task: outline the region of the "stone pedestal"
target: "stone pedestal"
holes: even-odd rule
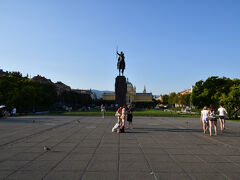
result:
[[[126,80],[125,76],[117,76],[115,80],[115,103],[119,105],[119,106],[127,104],[126,103],[126,99],[127,87]]]

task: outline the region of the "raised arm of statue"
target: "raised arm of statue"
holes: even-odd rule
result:
[[[119,51],[115,52],[119,55],[121,55],[117,52]]]

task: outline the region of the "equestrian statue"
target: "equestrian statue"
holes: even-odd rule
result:
[[[117,52],[119,51],[116,52],[119,57],[118,58],[117,68],[119,71],[119,76],[120,76],[122,72],[122,77],[125,69],[125,59],[124,54],[121,50],[120,54]]]

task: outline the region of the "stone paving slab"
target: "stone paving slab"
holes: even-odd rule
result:
[[[122,134],[112,133],[111,130],[116,121],[116,117],[95,117],[73,116],[27,116],[4,119],[0,119],[0,179],[15,180],[43,180],[54,180],[58,179],[85,180],[129,180],[134,179],[143,180],[196,179],[206,179],[215,180],[228,179],[237,180],[240,176],[240,122],[227,121],[226,126],[226,130],[223,135],[219,130],[219,135],[210,137],[209,134],[203,134],[200,123],[198,118],[149,117],[134,117],[133,121],[134,125],[134,130],[126,129],[126,133]],[[46,144],[52,151],[43,151]]]

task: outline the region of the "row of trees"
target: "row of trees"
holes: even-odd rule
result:
[[[164,105],[169,105],[173,107],[177,104],[181,106],[190,106],[191,102],[190,103],[190,98],[191,94],[182,94],[173,92],[168,95],[164,95],[163,94],[161,103]]]
[[[204,106],[212,104],[216,107],[217,107],[221,104],[223,104],[227,110],[230,118],[235,117],[237,117],[237,114],[240,109],[240,79],[233,79],[222,77],[224,78],[220,78],[216,76],[211,76],[213,77],[210,77],[205,81],[202,80],[197,82],[196,83],[191,96],[191,100],[192,104],[198,108],[202,108]]]
[[[80,107],[83,105],[87,105],[91,103],[91,99],[90,95],[86,94],[82,94],[75,92],[70,91],[70,92],[63,91],[62,93],[57,95],[57,91],[56,86],[52,83],[44,83],[40,84],[31,79],[27,77],[23,77],[21,73],[17,72],[16,73],[12,73],[8,75],[0,75],[0,104],[6,105],[10,111],[13,107],[17,107],[18,112],[31,112],[55,109],[64,105],[71,106],[75,108]]]

